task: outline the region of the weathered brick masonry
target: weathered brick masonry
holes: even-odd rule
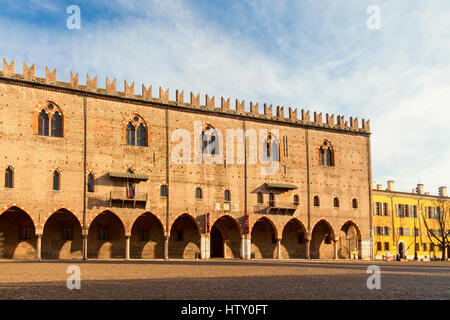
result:
[[[134,94],[134,84],[125,83],[125,92],[116,92],[115,83],[107,79],[106,89],[97,88],[97,76],[81,86],[72,72],[70,83],[56,81],[56,71],[47,70],[45,79],[35,77],[35,67],[28,68],[25,63],[23,74],[15,74],[14,63],[5,62],[0,77],[0,167],[6,180],[9,172],[13,172],[13,186],[2,185],[0,189],[0,252],[4,258],[30,259],[133,258],[207,258],[214,257],[237,258],[370,258],[371,202],[370,132],[369,121],[362,121],[362,127],[358,127],[358,119],[329,116],[315,113],[312,120],[309,112],[302,111],[299,119],[296,111],[289,108],[287,118],[283,108],[250,104],[250,110],[236,100],[236,109],[231,109],[230,99],[221,99],[220,106],[216,106],[214,97],[206,96],[205,105],[201,105],[199,95],[190,94],[190,102],[184,102],[184,93],[177,91],[174,102],[170,99],[169,90],[160,89],[158,98],[153,97],[151,88],[142,87],[142,95]],[[194,159],[202,155],[198,139],[202,129],[206,132],[208,127],[213,128],[218,140],[217,153],[209,157],[222,163],[195,163]],[[227,140],[227,129],[240,129],[257,134],[257,152],[253,149],[252,137],[245,138],[245,158],[237,164],[239,147],[244,137],[233,139],[234,161],[227,157],[231,142]],[[51,116],[56,111],[62,114],[62,137],[41,134],[39,113],[43,110]],[[189,133],[190,149],[183,149],[183,157],[191,155],[192,163],[176,163],[171,153],[178,151],[180,138],[172,139],[181,128]],[[127,128],[128,123],[145,128],[145,146],[128,145]],[[266,163],[260,162],[266,144],[270,145],[269,150],[279,150],[279,159]],[[263,175],[261,169],[275,164],[279,167],[273,174]],[[52,189],[55,171],[59,175],[60,189]],[[94,178],[93,191],[88,188],[89,174]],[[272,138],[259,135],[261,129],[271,134]],[[127,195],[126,189],[134,185],[135,189]],[[201,197],[195,198],[197,188],[201,190]],[[200,124],[200,132],[195,131],[195,124]],[[167,186],[167,195],[160,189]],[[257,162],[252,161],[255,151]]]

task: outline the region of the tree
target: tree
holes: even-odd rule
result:
[[[442,255],[441,260],[446,260],[447,251],[450,246],[450,207],[443,199],[439,201],[439,205],[434,210],[430,207],[425,210],[428,215],[427,217],[421,209],[424,223],[427,230],[427,234],[431,244],[437,245],[442,248]],[[437,229],[435,229],[437,224]],[[431,218],[433,221],[431,222]]]

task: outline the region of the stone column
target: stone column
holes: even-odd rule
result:
[[[277,239],[277,259],[281,259],[281,239]]]
[[[130,260],[130,240],[131,236],[129,235],[125,235],[125,258],[126,260]]]
[[[164,258],[165,260],[169,260],[169,240],[170,236],[168,233],[165,237],[164,250]]]
[[[242,238],[241,250],[242,254],[242,259],[245,260],[250,260],[251,258],[251,236],[249,235],[244,235]]]
[[[37,234],[36,237],[37,235],[36,242],[36,259],[37,261],[41,261],[41,246],[42,234]]]
[[[209,234],[201,234],[200,245],[200,251],[201,259],[204,260],[209,259],[210,257],[210,238]]]
[[[82,258],[83,260],[87,260],[88,256],[88,245],[87,241],[88,237],[88,230],[87,230],[83,228],[82,231]]]
[[[307,234],[306,239],[306,258],[309,260],[311,260],[310,253],[311,237],[311,235],[309,234]]]
[[[334,259],[337,259],[335,260],[339,259],[338,252],[338,247],[339,237],[335,237],[334,241],[333,239],[334,247]]]

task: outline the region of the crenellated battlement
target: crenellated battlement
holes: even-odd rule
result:
[[[57,81],[57,67],[51,71],[46,65],[46,74],[45,78],[40,78],[35,76],[35,63],[30,68],[24,61],[23,70],[23,74],[15,74],[15,60],[8,64],[5,58],[3,58],[3,69],[0,73],[0,77],[39,83],[60,87],[119,97],[141,100],[174,106],[180,106],[195,109],[247,116],[253,118],[281,121],[300,124],[317,127],[321,127],[347,131],[370,133],[370,120],[366,120],[362,119],[360,127],[358,118],[350,117],[349,121],[345,121],[344,117],[340,115],[325,115],[325,121],[324,123],[322,113],[314,112],[312,121],[310,118],[310,111],[306,111],[301,109],[299,118],[298,109],[287,108],[287,118],[284,105],[275,107],[264,104],[260,114],[259,103],[250,102],[249,110],[247,112],[245,101],[235,100],[234,108],[231,107],[231,98],[226,99],[222,97],[219,106],[216,105],[214,96],[205,95],[205,105],[200,104],[200,94],[190,92],[190,102],[184,102],[184,91],[176,90],[175,101],[170,100],[169,93],[169,88],[165,90],[159,86],[159,97],[152,97],[152,86],[147,87],[142,83],[142,91],[141,95],[135,95],[135,82],[129,84],[125,79],[123,92],[116,90],[116,79],[111,80],[106,76],[106,88],[99,88],[97,85],[97,76],[91,78],[87,73],[86,78],[86,85],[80,85],[79,82],[78,72],[74,75],[72,71],[70,73],[70,82],[65,82]]]

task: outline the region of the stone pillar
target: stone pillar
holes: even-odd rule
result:
[[[165,260],[169,260],[169,240],[170,236],[168,233],[165,237],[164,250],[164,258]]]
[[[82,231],[82,258],[83,260],[87,260],[88,256],[88,245],[87,241],[88,235],[88,230],[87,230],[83,228]]]
[[[334,247],[334,259],[337,259],[335,260],[339,259],[338,252],[338,247],[339,237],[335,237],[334,241],[333,239]]]
[[[277,239],[277,259],[281,259],[281,239]]]
[[[210,235],[208,234],[201,234],[200,248],[201,258],[203,260],[209,259],[210,257]]]
[[[130,260],[130,240],[131,236],[129,235],[125,235],[125,258],[126,260]]]
[[[306,239],[306,258],[309,260],[311,260],[310,253],[311,237],[311,235],[309,234],[307,234]]]
[[[41,261],[41,246],[42,234],[37,234],[36,237],[37,235],[36,242],[36,259],[37,261]]]
[[[251,258],[251,236],[249,235],[243,235],[241,238],[241,259],[246,260],[250,260]]]

